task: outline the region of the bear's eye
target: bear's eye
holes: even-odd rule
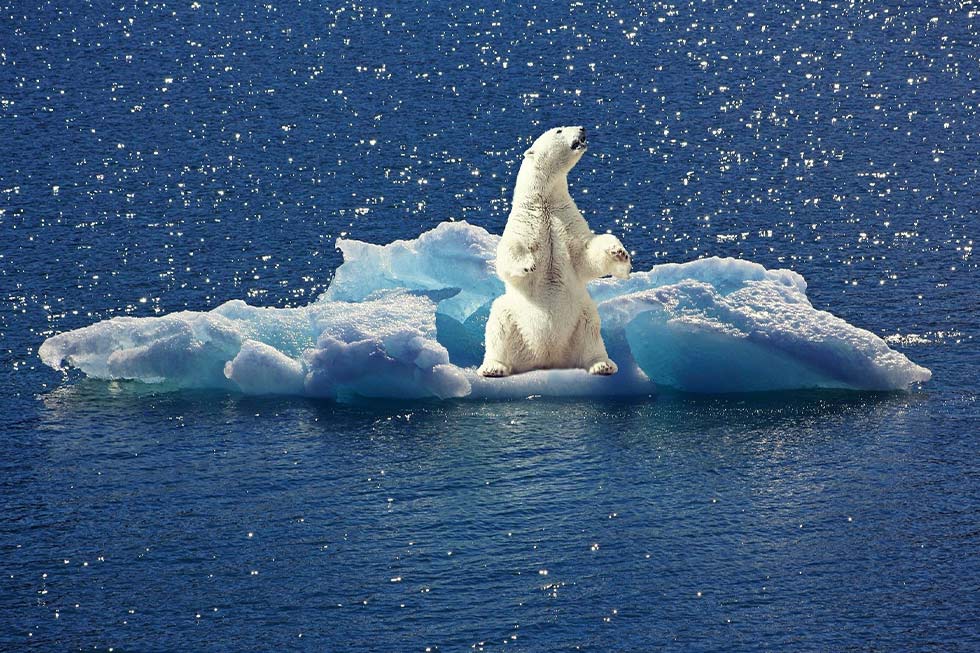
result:
[[[558,134],[562,133],[562,129],[559,129],[555,132]]]

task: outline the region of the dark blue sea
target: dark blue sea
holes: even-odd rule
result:
[[[285,1],[0,2],[0,649],[154,651],[980,651],[980,367],[977,238],[980,233],[979,9],[970,2],[580,2],[530,5],[512,2],[368,4]],[[877,334],[934,375],[907,393],[833,391],[703,396],[664,393],[643,398],[333,402],[200,391],[167,392],[136,382],[102,382],[48,369],[36,354],[45,337],[114,316],[206,310],[232,298],[277,308],[309,304],[324,290],[341,259],[333,243],[342,236],[380,243],[415,236],[445,220],[465,220],[500,234],[521,154],[534,135],[560,124],[587,126],[591,149],[572,175],[572,192],[595,231],[613,230],[634,252],[634,270],[719,254],[802,273],[813,304]]]

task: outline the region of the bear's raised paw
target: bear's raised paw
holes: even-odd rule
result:
[[[618,263],[626,263],[630,262],[630,255],[620,244],[607,250],[609,255],[612,260]]]

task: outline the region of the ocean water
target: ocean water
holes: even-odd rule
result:
[[[980,536],[978,532],[978,270],[973,248],[978,229],[978,13],[970,3],[603,3],[368,6],[306,3],[6,3],[0,7],[0,648],[51,650],[623,651],[646,650],[977,650],[980,646]],[[45,337],[110,317],[209,309],[231,298],[279,308],[307,304],[323,291],[340,261],[336,237],[389,243],[455,218],[501,232],[520,155],[532,137],[557,123],[586,125],[591,149],[572,175],[572,192],[595,231],[613,230],[634,253],[634,269],[714,255],[738,257],[805,275],[812,303],[875,333],[934,373],[931,381],[906,393],[805,392],[697,397],[671,394],[631,399],[335,403],[210,392],[164,392],[149,385],[88,380],[44,368],[36,354]]]

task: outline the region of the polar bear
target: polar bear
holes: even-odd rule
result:
[[[631,268],[630,256],[619,240],[611,234],[594,235],[568,192],[567,175],[587,149],[585,129],[579,126],[553,128],[540,136],[526,152],[517,177],[511,211],[496,253],[496,272],[505,284],[505,294],[493,301],[486,328],[486,354],[478,373],[487,377],[500,377],[537,369],[560,368],[583,368],[591,374],[610,375],[617,372],[617,365],[609,359],[600,334],[600,320],[596,306],[586,288],[588,281],[609,275],[627,279]]]

